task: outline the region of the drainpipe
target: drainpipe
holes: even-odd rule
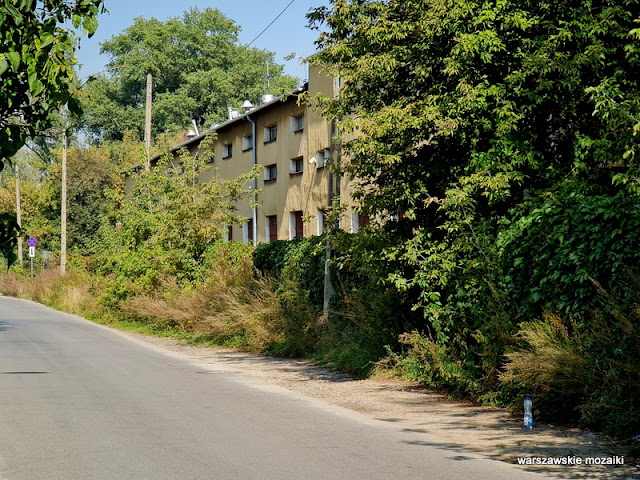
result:
[[[257,182],[257,178],[254,178],[252,187],[254,191],[253,200],[254,204],[253,209],[253,233],[252,231],[253,243],[254,248],[257,244]],[[257,165],[257,152],[256,129],[256,124],[248,114],[245,118],[251,123],[252,127],[252,138],[253,146],[252,150],[253,166]]]

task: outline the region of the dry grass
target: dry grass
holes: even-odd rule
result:
[[[158,292],[152,295],[131,297],[124,302],[121,307],[122,312],[159,326],[177,328],[198,337],[202,337],[217,343],[229,344],[246,350],[261,351],[283,340],[282,326],[286,323],[277,290],[277,286],[273,280],[262,278],[255,279],[250,269],[241,266],[230,271],[228,265],[213,268],[205,285],[196,289],[183,290],[173,281],[168,279],[163,281]]]
[[[22,280],[17,276],[15,272],[11,271],[7,273],[0,276],[0,292],[4,295],[15,297],[19,297],[23,298],[27,297],[28,290],[28,284]]]
[[[513,383],[529,386],[544,395],[552,395],[562,392],[562,396],[573,397],[583,391],[589,371],[589,365],[571,342],[567,327],[559,315],[552,313],[545,313],[543,321],[533,322],[523,327],[517,336],[529,347],[506,355],[507,361],[505,369],[500,378],[503,383]]]
[[[28,276],[24,277],[19,275],[12,271],[0,276],[0,292],[5,295],[22,298],[27,298],[52,307],[64,310],[70,313],[86,315],[94,311],[95,297],[91,294],[88,279],[84,276],[72,270],[64,276],[54,269],[39,272],[32,277]]]

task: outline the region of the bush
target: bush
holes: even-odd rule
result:
[[[514,351],[506,355],[507,362],[501,378],[504,394],[520,408],[523,394],[534,394],[537,411],[543,418],[570,423],[578,423],[582,426],[620,436],[637,433],[640,429],[640,335],[637,327],[640,323],[640,307],[626,308],[623,314],[616,300],[602,289],[598,297],[602,304],[600,310],[589,312],[579,321],[555,313],[545,312],[541,320],[523,324],[515,338],[520,346]]]
[[[507,288],[519,308],[518,312],[520,319],[529,319],[540,315],[543,310],[558,311],[574,317],[582,315],[589,310],[599,308],[599,298],[595,283],[618,297],[619,308],[628,309],[635,298],[635,293],[623,288],[628,276],[626,265],[637,265],[640,261],[640,198],[620,193],[614,196],[585,195],[577,193],[570,193],[566,195],[559,194],[530,211],[504,231],[500,240]]]

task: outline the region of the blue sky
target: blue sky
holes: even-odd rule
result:
[[[292,0],[178,0],[174,1],[158,0],[105,0],[106,9],[110,12],[100,16],[98,31],[91,39],[83,36],[77,56],[81,66],[80,75],[84,78],[103,69],[108,59],[99,54],[100,43],[118,34],[131,25],[135,17],[154,18],[162,20],[172,17],[179,17],[192,6],[201,9],[209,7],[218,9],[238,24],[242,29],[239,36],[241,43],[250,43]],[[254,42],[253,46],[275,52],[278,63],[285,65],[285,72],[304,80],[307,76],[306,69],[300,62],[299,57],[307,57],[315,52],[314,42],[317,37],[317,32],[306,28],[307,22],[305,15],[310,9],[328,4],[328,0],[295,0],[289,7],[268,30]],[[285,62],[283,57],[296,52],[296,58]]]

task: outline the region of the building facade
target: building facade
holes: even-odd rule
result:
[[[257,207],[252,207],[247,201],[236,205],[238,214],[249,220],[241,225],[230,225],[223,228],[228,239],[249,242],[255,244],[318,235],[324,231],[326,221],[325,212],[335,194],[346,208],[340,219],[340,228],[355,232],[369,220],[358,213],[351,199],[349,178],[334,176],[328,167],[331,162],[341,161],[340,145],[335,139],[335,130],[330,122],[321,117],[320,113],[298,101],[301,93],[308,91],[311,96],[320,93],[332,97],[338,94],[339,82],[334,78],[321,75],[317,67],[310,67],[309,83],[284,97],[267,100],[257,107],[249,106],[241,113],[230,111],[230,119],[206,132],[172,148],[172,152],[177,159],[179,151],[185,148],[193,155],[197,154],[203,137],[215,133],[213,162],[214,170],[201,176],[200,181],[205,182],[221,179],[232,179],[251,170],[255,163],[263,166],[262,173],[252,187],[257,187]],[[152,164],[158,160],[157,156],[151,159]]]

